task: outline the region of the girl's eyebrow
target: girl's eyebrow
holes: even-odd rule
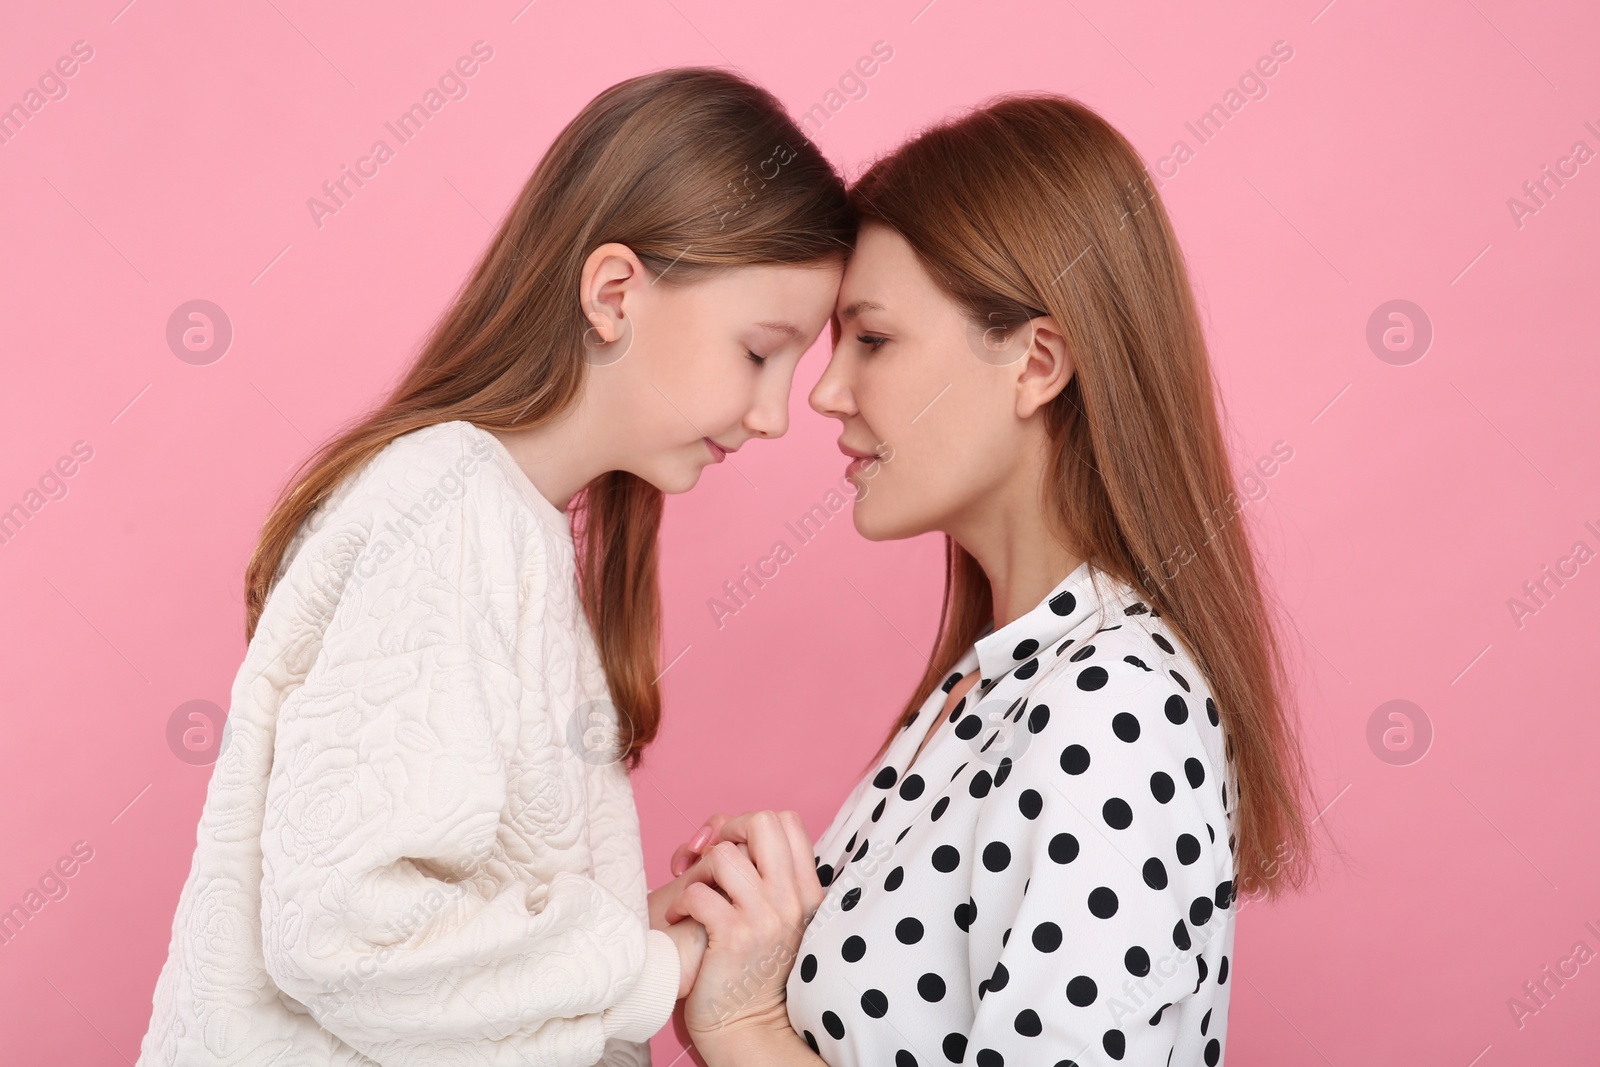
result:
[[[867,300],[858,300],[843,308],[839,314],[840,320],[846,320],[854,318],[864,311],[882,311],[887,310],[884,306],[875,302]]]
[[[797,338],[801,337],[801,331],[794,325],[786,321],[764,321],[755,324],[759,327],[789,336],[791,338]]]

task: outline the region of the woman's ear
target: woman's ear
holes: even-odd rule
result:
[[[612,242],[598,246],[586,258],[580,277],[580,303],[585,318],[601,343],[616,341],[624,330],[627,317],[640,292],[651,280],[645,268],[631,248],[619,243]]]
[[[1025,328],[1032,332],[1028,348],[1020,364],[1017,382],[1017,416],[1025,419],[1054,399],[1066,386],[1075,371],[1075,366],[1067,339],[1054,319],[1048,315],[1032,318]]]

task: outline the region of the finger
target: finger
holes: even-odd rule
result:
[[[680,903],[685,914],[705,927],[709,939],[726,936],[738,920],[735,906],[704,883],[697,883],[686,890]]]
[[[716,877],[711,861],[705,857],[700,857],[679,878],[684,884],[684,891],[690,885],[698,882],[707,884],[721,892],[715,883]],[[681,903],[683,892],[679,894],[663,915],[669,923],[682,918]]]
[[[751,860],[768,893],[771,906],[789,920],[798,922],[805,909],[788,832],[774,811],[748,812],[722,826],[721,834],[725,840],[744,841],[749,845]],[[805,854],[810,857],[808,846]]]
[[[683,843],[675,850],[671,858],[669,866],[671,875],[675,878],[691,867],[700,854],[688,843]]]
[[[812,842],[799,813],[792,810],[787,810],[779,813],[779,819],[789,839],[798,884],[802,901],[805,905],[807,922],[820,905],[825,894],[817,872],[817,864]]]
[[[711,865],[717,885],[737,907],[754,912],[764,908],[762,879],[760,874],[750,861],[733,843],[719,842],[704,857]]]

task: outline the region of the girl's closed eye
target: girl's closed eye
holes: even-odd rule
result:
[[[880,346],[885,343],[888,339],[879,335],[867,334],[859,334],[856,339],[860,343],[865,345],[872,351],[877,351]]]
[[[747,357],[755,363],[756,365],[761,366],[765,364],[767,357],[759,355],[747,349]]]

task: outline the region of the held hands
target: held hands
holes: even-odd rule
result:
[[[652,926],[666,930],[678,940],[685,964],[685,982],[691,983],[684,1011],[685,1024],[695,1044],[705,1050],[728,1030],[768,1027],[790,1039],[784,991],[805,928],[825,895],[816,872],[811,840],[796,812],[756,811],[731,819],[715,814],[696,838],[676,851],[671,864],[677,878],[651,894]]]

